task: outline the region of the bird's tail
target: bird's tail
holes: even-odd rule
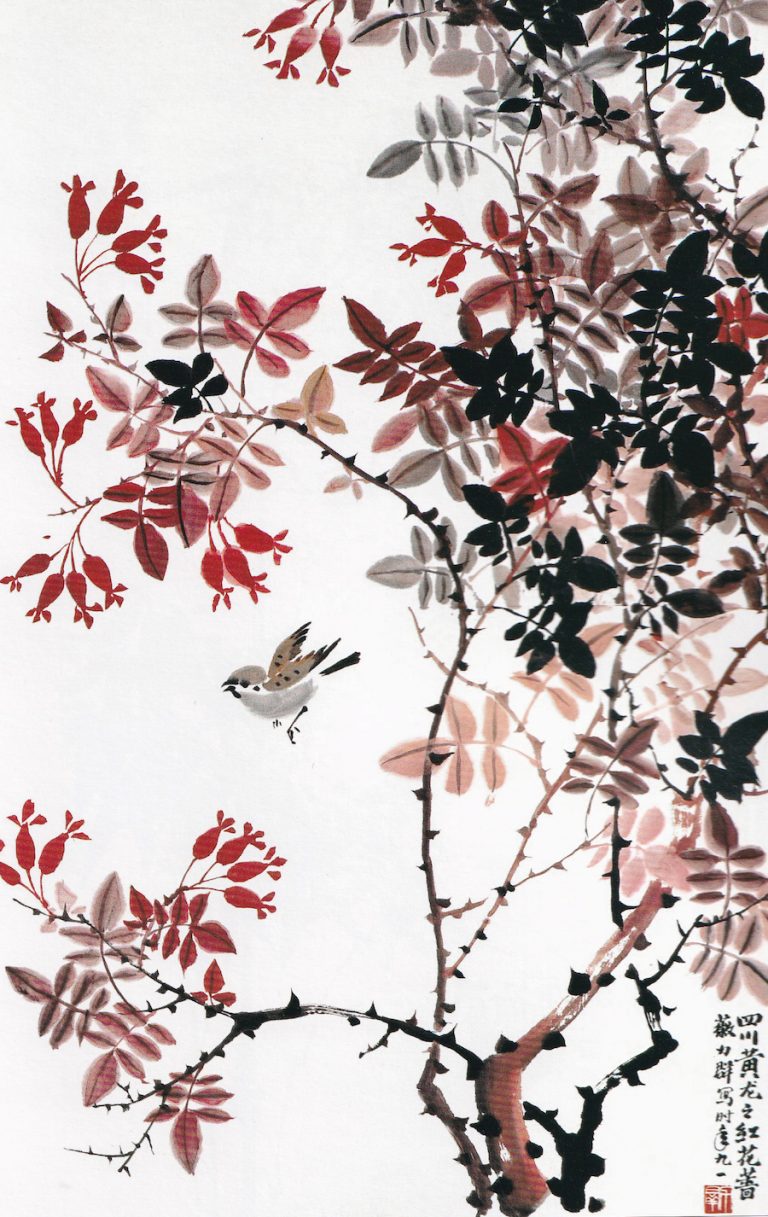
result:
[[[329,667],[321,671],[319,675],[328,675],[342,670],[347,667],[352,666],[360,662],[360,651],[351,654],[335,663]]]

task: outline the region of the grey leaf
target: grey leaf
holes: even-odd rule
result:
[[[425,140],[430,141],[437,135],[437,124],[432,116],[420,102],[416,108],[416,128],[419,135]]]
[[[458,187],[461,186],[464,180],[464,167],[458,150],[453,144],[449,143],[445,149],[445,158],[449,176],[454,186]]]
[[[442,179],[443,173],[442,167],[436,156],[434,151],[431,145],[427,144],[424,148],[424,165],[427,175],[434,184],[438,185]]]
[[[479,476],[481,471],[480,465],[476,455],[472,448],[466,442],[462,441],[459,446],[459,452],[464,463],[473,475]]]
[[[418,594],[419,598],[419,607],[424,610],[427,607],[431,597],[432,591],[432,583],[429,574],[425,573],[420,581]]]
[[[406,67],[412,62],[416,55],[418,50],[418,39],[409,22],[405,21],[401,27],[400,36],[400,50],[403,61]]]
[[[215,327],[203,330],[202,336],[205,347],[222,347],[231,345],[231,341],[223,328]]]
[[[187,304],[179,303],[165,306],[159,308],[160,314],[172,322],[181,323],[193,320],[197,317],[197,310]]]
[[[439,127],[443,134],[450,139],[459,137],[464,131],[463,117],[455,104],[447,97],[441,95],[436,98],[436,115]]]
[[[441,452],[422,449],[409,454],[396,463],[390,471],[388,479],[390,485],[409,487],[420,485],[428,481],[439,469]]]
[[[430,56],[434,56],[439,47],[439,40],[436,28],[433,22],[428,17],[423,17],[420,22],[419,29],[422,44],[425,48]]]
[[[175,348],[184,348],[193,345],[197,339],[197,334],[192,328],[180,328],[171,331],[165,335],[162,340],[163,345]]]
[[[374,161],[367,172],[367,176],[373,178],[391,178],[401,175],[416,164],[422,156],[423,145],[420,141],[407,140],[396,142],[384,150]]]
[[[416,559],[424,565],[428,564],[431,556],[431,546],[429,540],[423,530],[418,525],[414,525],[411,531],[411,543],[412,551]]]
[[[388,587],[398,589],[405,589],[416,585],[422,576],[422,565],[409,555],[393,555],[380,560],[373,564],[367,571],[367,577],[376,582]]]
[[[467,49],[447,49],[436,56],[432,62],[431,69],[432,73],[436,75],[455,77],[474,73],[479,56],[476,51]]]
[[[442,478],[448,492],[454,500],[464,502],[462,487],[465,481],[465,476],[463,471],[456,461],[444,453],[442,458],[441,469]]]
[[[447,574],[440,573],[435,578],[435,596],[438,603],[445,603],[451,591],[451,581]]]

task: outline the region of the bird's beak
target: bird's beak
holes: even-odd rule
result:
[[[236,691],[235,687],[235,683],[230,681],[225,681],[222,685],[222,689],[231,693],[235,698],[240,699],[241,695]]]

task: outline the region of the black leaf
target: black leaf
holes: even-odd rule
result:
[[[697,487],[709,487],[714,479],[715,468],[712,447],[708,439],[698,432],[685,429],[677,436],[673,430],[672,445],[672,459],[679,472]]]
[[[465,383],[478,387],[483,385],[488,379],[487,361],[476,352],[461,346],[445,346],[440,349],[447,361],[458,377]]]
[[[685,617],[694,618],[706,618],[721,614],[725,611],[719,597],[710,592],[702,589],[679,590],[671,593],[667,596],[667,602],[676,612]]]
[[[583,441],[573,440],[558,455],[553,463],[552,474],[549,485],[549,494],[553,497],[567,496],[583,489],[593,478],[600,463],[600,456],[593,446]]]
[[[722,742],[724,751],[746,757],[754,748],[768,729],[768,711],[750,714],[736,721],[723,733]]]
[[[668,473],[662,472],[655,475],[651,483],[646,508],[646,513],[649,524],[659,533],[665,533],[679,521],[683,503],[683,496],[673,479]]]
[[[588,678],[594,676],[596,669],[595,660],[589,647],[583,640],[577,637],[562,637],[558,643],[558,653],[561,660],[571,671]]]
[[[199,391],[203,396],[219,396],[225,393],[229,387],[227,377],[222,374],[217,374],[205,383]]]
[[[465,498],[474,512],[487,520],[498,522],[505,518],[507,507],[506,501],[500,493],[482,484],[467,484],[462,487]]]
[[[195,383],[192,369],[181,361],[160,359],[147,363],[146,367],[155,378],[165,384],[173,386],[186,386]]]
[[[602,560],[595,557],[588,556],[578,558],[574,561],[568,575],[568,581],[583,589],[596,592],[608,590],[618,586],[616,574],[612,567]]]

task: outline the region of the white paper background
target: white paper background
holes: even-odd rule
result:
[[[112,867],[147,892],[167,889],[217,808],[256,822],[289,860],[275,917],[259,924],[245,911],[229,917],[241,950],[225,971],[246,1006],[282,1004],[292,989],[304,999],[429,1017],[434,957],[418,863],[419,820],[407,783],[379,771],[378,756],[401,739],[418,737],[439,687],[439,674],[424,660],[407,614],[407,598],[364,579],[374,558],[407,549],[408,529],[395,502],[368,489],[362,503],[319,493],[334,471],[286,434],[279,442],[288,464],[264,496],[252,494],[240,514],[271,530],[288,526],[295,553],[269,578],[273,593],[256,609],[240,597],[231,613],[211,614],[196,555],[174,548],[164,586],[138,572],[125,534],[102,529],[100,549],[130,588],[123,610],[112,609],[87,633],[57,604],[52,626],[29,624],[30,591],[0,599],[3,642],[2,718],[4,815],[31,796],[56,825],[67,807],[85,817],[94,842],[70,849],[64,877],[85,897]],[[314,282],[329,288],[319,317],[305,333],[318,355],[294,376],[349,353],[356,345],[346,330],[341,294],[363,300],[391,325],[429,316],[428,337],[447,342],[455,333],[452,301],[431,300],[423,271],[398,266],[389,244],[412,239],[425,197],[468,220],[498,187],[485,173],[464,194],[431,188],[419,172],[393,182],[371,182],[364,170],[384,145],[411,134],[414,101],[461,87],[429,78],[419,62],[403,73],[395,49],[344,52],[353,71],[338,91],[276,80],[239,35],[277,9],[272,2],[39,3],[4,5],[1,235],[2,418],[44,389],[64,399],[86,391],[72,354],[60,366],[40,363],[45,299],[75,310],[58,277],[71,256],[60,183],[76,172],[108,189],[118,166],[139,179],[147,216],[160,210],[169,230],[156,304],[179,299],[188,267],[204,252],[215,253],[230,300],[241,287],[267,299]],[[83,1109],[78,1088],[88,1055],[69,1044],[55,1055],[35,1036],[35,1011],[8,990],[2,991],[0,1176],[7,1212],[15,1217],[88,1214],[279,1213],[312,1217],[462,1217],[468,1185],[443,1126],[419,1115],[420,1046],[396,1037],[387,1050],[356,1060],[377,1031],[320,1018],[266,1029],[226,1059],[235,1121],[210,1129],[195,1179],[180,1172],[159,1129],[157,1157],[140,1154],[130,1181],[105,1164],[65,1153],[62,1147],[129,1143],[138,1120]],[[597,1149],[608,1158],[608,1175],[594,1186],[610,1217],[698,1214],[703,1183],[713,1182],[712,1018],[719,1005],[680,969],[663,996],[685,1010],[668,1024],[682,1045],[642,1088],[612,1094]],[[513,1037],[560,998],[569,966],[583,967],[605,932],[604,890],[561,874],[549,885],[531,885],[498,919],[491,942],[473,958],[457,994],[460,1039],[486,1054],[501,1031]],[[277,638],[308,618],[319,641],[337,636],[363,652],[364,664],[334,679],[313,706],[297,749],[221,694],[220,681],[235,665],[259,661]],[[605,993],[569,1031],[567,1054],[545,1054],[528,1073],[531,1098],[575,1116],[573,1083],[594,1082],[644,1043],[643,1021],[624,983]],[[520,786],[514,784],[491,806],[439,796],[441,890],[460,901],[499,882],[514,842]],[[1,428],[2,573],[36,550],[56,502],[13,430]],[[4,890],[0,926],[0,960],[47,971],[58,952]],[[361,449],[388,413],[351,376],[337,375],[338,404]],[[122,453],[104,454],[93,435],[71,462],[82,493],[93,492],[126,469]],[[136,333],[145,334],[155,307],[135,291]],[[448,1081],[460,1112],[471,1112],[471,1093],[452,1072]],[[201,1043],[190,1020],[189,1052],[213,1042],[217,1028],[207,1023]],[[106,278],[94,291],[106,304],[125,283]],[[263,379],[264,405],[278,398]],[[549,1199],[542,1214],[562,1211]]]

